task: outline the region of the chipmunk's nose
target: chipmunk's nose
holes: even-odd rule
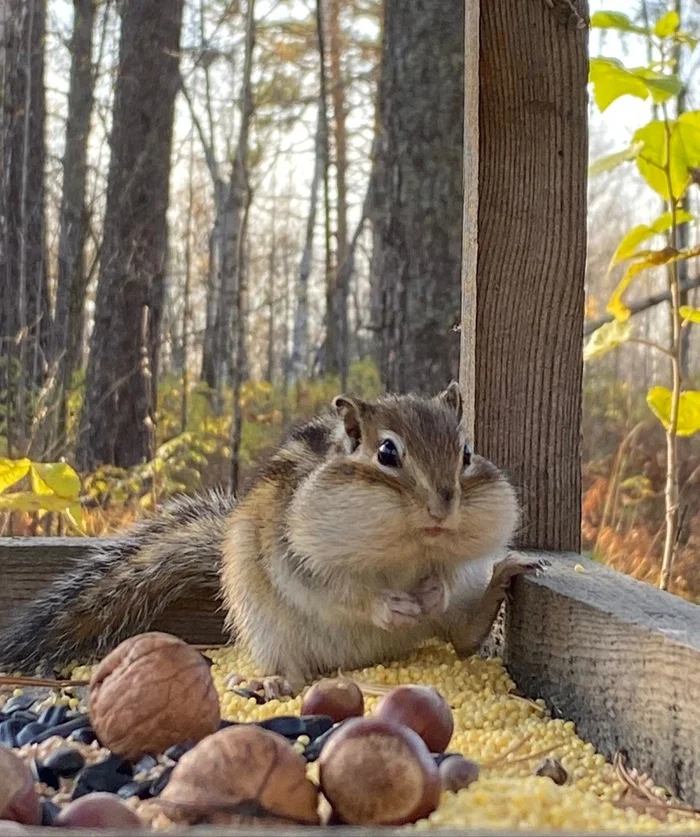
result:
[[[428,510],[431,517],[438,521],[443,521],[451,514],[455,494],[455,490],[448,488],[443,488],[430,495],[427,506]]]

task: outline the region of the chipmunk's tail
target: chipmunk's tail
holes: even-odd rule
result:
[[[28,605],[22,608],[0,632],[0,670],[30,670],[42,663],[59,668],[76,659],[84,660],[103,655],[125,639],[148,629],[169,603],[191,592],[211,594],[212,599],[218,596],[221,549],[227,517],[236,504],[232,496],[214,491],[172,501],[153,519],[141,521],[126,531],[117,542],[94,548],[80,562]]]

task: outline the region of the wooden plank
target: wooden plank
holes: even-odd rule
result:
[[[550,555],[551,568],[538,579],[518,580],[506,616],[504,660],[521,693],[532,698],[542,697],[556,716],[574,721],[580,735],[609,757],[622,748],[628,752],[633,765],[676,794],[682,801],[700,807],[700,607],[576,555]],[[585,570],[581,574],[573,568],[579,563]]]
[[[71,569],[92,545],[115,543],[113,539],[69,538],[0,538],[0,627],[8,621],[12,611],[31,601],[38,592],[47,587],[61,574]],[[169,605],[153,626],[154,630],[162,630],[184,638],[193,643],[218,645],[226,643],[227,637],[223,629],[223,615],[220,610],[220,603],[212,600],[210,591],[204,590],[201,595],[193,594],[178,600]]]
[[[465,110],[465,188],[463,254],[462,386],[468,398],[466,417],[474,426],[475,449],[508,471],[522,493],[524,517],[517,541],[523,547],[578,551],[580,547],[580,432],[586,240],[587,96],[588,70],[585,0],[488,1],[467,3]]]

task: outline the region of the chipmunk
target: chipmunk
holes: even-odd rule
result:
[[[251,651],[255,663],[267,674],[262,683],[269,697],[298,693],[311,679],[342,669],[349,670],[400,657],[431,636],[451,641],[460,656],[475,654],[488,635],[513,576],[542,570],[543,562],[506,552],[520,517],[514,489],[494,464],[472,452],[462,424],[463,400],[455,382],[436,397],[386,395],[373,402],[338,395],[328,412],[291,430],[241,501],[218,491],[173,501],[155,518],[135,524],[118,543],[95,548],[0,632],[0,663],[33,666],[46,659],[55,666],[86,655],[103,655],[125,638],[148,629],[167,604],[194,590],[206,589],[223,598],[227,629]]]

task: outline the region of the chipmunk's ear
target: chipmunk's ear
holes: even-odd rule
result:
[[[437,396],[440,401],[454,411],[457,415],[458,421],[461,421],[463,409],[463,398],[459,384],[453,380],[444,391]]]
[[[358,446],[362,437],[362,416],[364,404],[362,402],[343,395],[339,395],[334,398],[332,403],[334,408],[343,419],[346,433],[353,443],[353,449]]]

